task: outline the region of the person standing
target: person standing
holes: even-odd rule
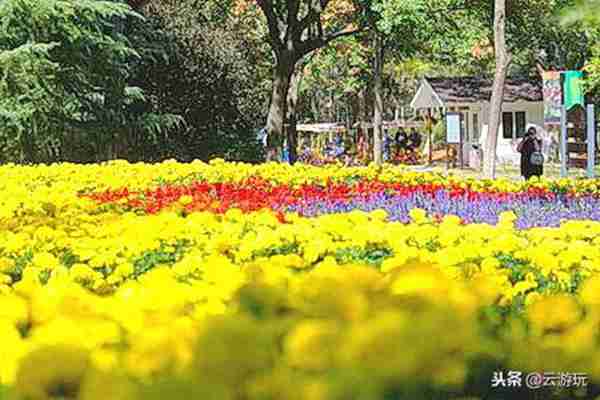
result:
[[[397,132],[395,138],[395,149],[393,157],[397,161],[403,156],[406,151],[408,142],[408,135],[404,128],[400,127]]]
[[[358,141],[357,148],[357,154],[358,158],[363,162],[366,157],[366,150],[367,152],[366,146],[365,139],[363,134],[360,134]]]
[[[542,152],[542,140],[537,135],[536,128],[530,127],[527,131],[524,137],[517,147],[517,151],[521,154],[520,165],[521,174],[526,181],[535,176],[539,177],[543,175],[543,168],[544,158]]]
[[[417,151],[419,150],[422,143],[422,139],[421,135],[417,130],[413,128],[411,134],[410,133],[411,150],[413,151]]]
[[[391,144],[390,135],[388,131],[389,130],[384,129],[383,134],[383,161],[386,162],[390,161],[391,157]]]

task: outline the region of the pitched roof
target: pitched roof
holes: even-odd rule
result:
[[[493,78],[471,77],[456,77],[452,78],[425,78],[431,86],[441,101],[445,103],[471,103],[485,101],[490,101],[493,83]],[[542,81],[539,79],[512,77],[507,77],[505,85],[504,102],[526,101],[535,102],[543,101],[543,92]]]

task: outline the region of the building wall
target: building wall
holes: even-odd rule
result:
[[[525,121],[526,129],[533,124],[539,127],[544,127],[544,117],[543,102],[517,102],[513,103],[503,103],[503,112],[526,112]],[[505,162],[518,163],[520,156],[516,149],[516,145],[520,139],[507,139],[502,136],[504,131],[501,119],[501,125],[499,131],[497,154],[500,161]],[[478,141],[480,145],[484,145],[488,132],[489,110],[489,103],[485,103],[481,105],[480,118],[480,136]],[[516,118],[513,113],[513,126]]]
[[[518,164],[520,160],[520,155],[516,150],[517,144],[521,139],[517,137],[517,133],[516,112],[525,112],[525,130],[534,125],[543,129],[544,125],[544,115],[543,102],[523,102],[504,103],[502,113],[512,112],[513,127],[512,131],[514,138],[504,138],[504,129],[501,118],[498,141],[497,152],[497,156],[500,163],[505,163]],[[445,105],[446,112],[460,112],[462,117],[465,147],[463,147],[464,157],[467,164],[471,148],[470,144],[478,144],[482,149],[487,137],[489,118],[489,110],[490,106],[489,102],[483,102],[479,103],[453,103]]]

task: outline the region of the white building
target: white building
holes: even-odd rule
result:
[[[484,144],[488,131],[490,100],[492,89],[493,79],[474,77],[458,77],[456,78],[427,78],[423,80],[411,103],[411,107],[417,110],[436,109],[461,113],[461,124],[464,143]],[[544,126],[544,110],[542,81],[533,79],[513,78],[508,77],[506,81],[504,97],[502,118],[499,133],[497,155],[500,161],[518,162],[520,156],[516,151],[516,144],[530,126],[535,126],[539,129]]]

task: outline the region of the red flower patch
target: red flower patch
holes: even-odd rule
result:
[[[246,213],[266,209],[274,210],[279,221],[283,223],[285,219],[283,212],[287,207],[308,205],[320,201],[336,203],[344,203],[354,199],[363,199],[378,195],[407,196],[417,193],[421,195],[434,197],[440,190],[444,190],[453,198],[465,197],[471,201],[489,198],[501,201],[521,196],[553,199],[556,194],[544,189],[532,188],[520,193],[509,193],[494,191],[475,191],[455,185],[424,184],[410,185],[399,183],[390,183],[373,180],[360,180],[351,184],[328,182],[324,185],[304,184],[295,188],[288,185],[274,185],[258,177],[252,177],[241,183],[218,183],[196,182],[186,186],[176,185],[166,185],[140,192],[131,191],[127,188],[82,195],[98,202],[98,204],[119,204],[128,209],[154,214],[166,208],[176,208],[191,212],[206,211],[221,214],[232,208],[237,208]],[[185,196],[185,201],[179,201]]]

